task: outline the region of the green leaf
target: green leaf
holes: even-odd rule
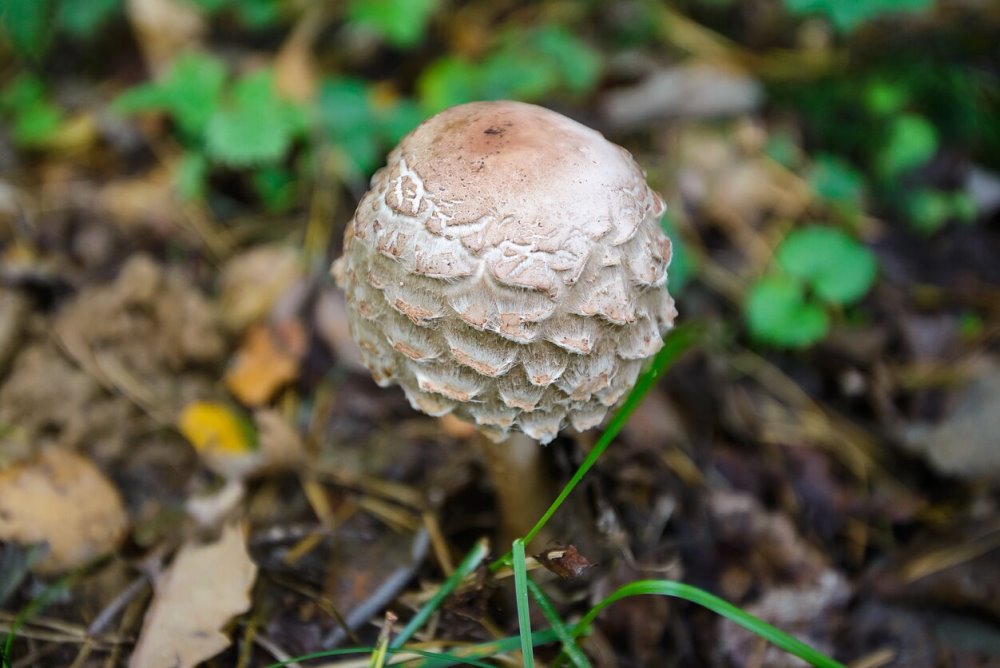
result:
[[[846,162],[834,156],[828,155],[818,155],[808,178],[810,184],[816,194],[827,201],[860,207],[865,188],[864,178],[862,174]]]
[[[267,210],[271,212],[278,212],[285,211],[295,200],[295,193],[296,175],[294,171],[277,166],[266,166],[253,171],[252,178],[256,190]]]
[[[878,168],[880,173],[887,178],[894,178],[905,172],[924,164],[936,153],[938,146],[938,136],[936,128],[923,117],[915,114],[905,114],[897,117],[890,128],[887,141],[878,156]]]
[[[277,161],[284,157],[292,142],[299,126],[297,111],[291,104],[276,96],[272,72],[263,70],[245,76],[236,82],[226,103],[212,114],[205,128],[206,148],[209,156],[231,166],[240,167]]]
[[[202,137],[209,120],[217,108],[227,74],[224,64],[219,60],[209,55],[191,52],[179,56],[161,81],[138,86],[123,93],[114,103],[115,108],[123,114],[149,110],[163,110],[170,113],[184,132],[191,137]]]
[[[832,304],[847,304],[857,301],[869,291],[876,277],[877,267],[875,256],[870,250],[837,229],[820,226],[811,226],[793,232],[786,238],[777,252],[778,265],[789,275],[802,281],[811,288],[820,299]]]
[[[531,52],[511,46],[492,53],[478,68],[477,85],[482,99],[518,99],[528,101],[539,100],[558,85],[558,73],[550,63]]]
[[[63,120],[63,114],[60,108],[45,100],[40,100],[21,110],[16,117],[12,126],[11,136],[16,144],[25,147],[42,147],[59,129]]]
[[[534,50],[553,65],[562,83],[573,93],[580,94],[591,91],[601,74],[602,64],[601,54],[563,27],[552,25],[541,28],[533,33],[530,39],[530,44]]]
[[[770,276],[762,279],[753,286],[748,296],[745,315],[751,336],[761,341],[785,347],[796,348],[806,347],[824,338],[828,332],[829,324],[825,311],[819,306],[806,301],[800,284],[790,277]]]
[[[59,130],[65,115],[60,108],[47,99],[47,94],[44,84],[38,77],[23,73],[0,92],[0,110],[11,117],[11,137],[18,146],[30,148],[43,146]]]
[[[52,18],[53,0],[0,0],[0,24],[15,50],[21,55],[36,59],[40,57],[46,52],[52,37]]]
[[[964,222],[974,220],[976,213],[975,204],[965,192],[948,192],[926,188],[908,194],[905,203],[910,222],[915,228],[926,234],[934,233],[953,220],[960,220]]]
[[[44,84],[38,77],[27,74],[22,74],[7,85],[4,89],[0,90],[0,110],[12,114],[18,114],[31,107],[45,98],[46,92]]]
[[[111,18],[114,14],[121,11],[122,0],[61,0],[57,12],[56,23],[61,30],[73,37],[80,40],[86,40],[92,38]]]
[[[188,200],[194,200],[203,198],[208,174],[209,166],[207,159],[201,152],[186,152],[178,165],[174,174],[174,184],[181,197]]]
[[[278,0],[240,0],[232,4],[240,21],[246,26],[252,29],[261,29],[275,24],[280,16],[280,6]]]
[[[376,133],[375,116],[369,100],[368,90],[364,81],[359,79],[345,78],[324,81],[319,92],[318,106],[320,122],[336,145],[339,147],[352,171],[362,174],[370,172],[375,166],[380,156],[379,145]]]
[[[438,7],[438,0],[351,0],[347,10],[348,19],[354,24],[374,31],[395,47],[408,48],[417,45],[423,38],[429,21]]]
[[[446,108],[479,99],[479,71],[476,66],[457,56],[446,56],[435,61],[423,71],[417,85],[421,107],[427,115],[436,113]]]
[[[887,14],[898,13],[912,13],[924,11],[932,7],[934,0],[785,0],[785,6],[792,14],[820,14],[829,18],[835,27],[842,31],[850,31],[865,22]]]
[[[889,116],[902,110],[909,100],[910,95],[905,86],[880,79],[875,79],[866,86],[865,93],[865,100],[867,108],[874,114],[880,116]]]

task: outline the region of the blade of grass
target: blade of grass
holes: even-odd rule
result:
[[[393,649],[401,647],[425,624],[434,611],[438,609],[446,597],[451,594],[465,576],[472,572],[485,558],[489,551],[489,544],[485,538],[479,540],[460,563],[454,572],[434,595],[417,613],[389,645]]]
[[[621,430],[631,415],[660,377],[679,357],[701,338],[701,327],[696,324],[688,323],[674,329],[666,338],[663,346],[654,358],[649,368],[640,377],[620,408],[615,414],[591,451],[555,500],[523,539],[527,545],[547,523],[574,489],[589,471]],[[494,572],[503,566],[510,564],[511,552],[491,563],[490,570]]]
[[[397,620],[396,615],[390,611],[386,611],[383,625],[379,633],[376,648],[371,657],[369,664],[370,668],[384,668],[393,624]]]
[[[88,564],[72,571],[44,589],[40,594],[21,609],[11,623],[10,631],[6,637],[0,651],[0,655],[6,663],[11,658],[13,645],[18,629],[26,622],[41,612],[50,603],[67,590],[92,564]]]
[[[541,588],[531,579],[527,577],[527,588],[561,642],[565,653],[576,668],[590,668],[591,664],[575,640],[570,630],[560,617],[551,601]]]
[[[533,647],[531,637],[531,629],[530,614],[527,587],[527,573],[524,540],[518,539],[513,542],[512,554],[518,621],[523,659],[521,664],[527,668],[534,668]]]
[[[574,635],[586,632],[599,613],[612,604],[625,598],[640,595],[658,595],[676,597],[689,601],[706,608],[747,629],[786,652],[796,656],[819,668],[845,668],[844,665],[828,657],[799,640],[722,599],[696,587],[682,583],[665,580],[642,580],[631,583],[620,588],[593,607],[574,628]]]

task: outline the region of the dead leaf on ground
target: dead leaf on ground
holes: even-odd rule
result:
[[[147,66],[156,74],[162,73],[177,54],[198,44],[206,31],[206,24],[203,16],[194,5],[178,0],[127,0],[126,12],[146,61]]]
[[[196,402],[185,407],[178,420],[178,428],[209,468],[225,478],[234,479],[245,478],[261,466],[262,456],[257,446],[252,426],[224,404],[209,402]]]
[[[35,458],[0,472],[0,540],[24,544],[48,543],[48,554],[33,569],[42,573],[54,573],[72,569],[115,549],[125,536],[128,528],[128,518],[118,491],[97,467],[87,459],[67,449],[47,448]]]
[[[220,291],[220,312],[222,320],[231,331],[240,332],[253,323],[266,317],[283,294],[301,280],[304,275],[299,254],[293,247],[273,245],[255,248],[240,254],[229,260],[223,269],[219,283]]]
[[[231,642],[221,631],[231,618],[248,610],[251,604],[249,593],[256,579],[257,568],[247,552],[245,529],[237,523],[225,528],[217,541],[204,545],[190,542],[181,547],[171,565],[157,581],[153,600],[146,615],[140,637],[129,663],[130,668],[179,668],[194,666],[224,650]]]
[[[987,481],[1000,479],[1000,450],[997,446],[997,435],[1000,431],[1000,365],[992,364],[986,373],[970,382],[957,393],[954,406],[948,416],[939,424],[933,425],[915,423],[908,426],[902,435],[904,444],[925,457],[930,465],[941,474],[974,480]]]
[[[225,376],[227,388],[244,404],[250,406],[258,406],[267,402],[283,386],[297,377],[300,361],[307,346],[307,335],[301,322],[294,320],[286,320],[273,326],[257,325],[250,329]]]

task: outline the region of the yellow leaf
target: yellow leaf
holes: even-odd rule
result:
[[[210,402],[195,402],[187,406],[183,411],[179,420],[178,428],[200,454],[242,454],[252,451],[256,448],[250,437],[248,428],[243,421],[224,405]]]

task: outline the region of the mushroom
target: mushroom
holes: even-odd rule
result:
[[[343,256],[334,263],[333,274],[347,296],[350,329],[365,362],[379,386],[399,385],[414,408],[433,416],[455,415],[472,423],[494,443],[486,452],[508,537],[522,535],[551,499],[533,491],[545,483],[537,441],[546,445],[567,425],[581,431],[597,426],[632,388],[645,362],[659,350],[677,312],[665,286],[672,245],[658,224],[665,206],[629,153],[595,131],[546,108],[510,101],[472,103],[450,108],[429,119],[404,138],[372,180],[346,231]]]

